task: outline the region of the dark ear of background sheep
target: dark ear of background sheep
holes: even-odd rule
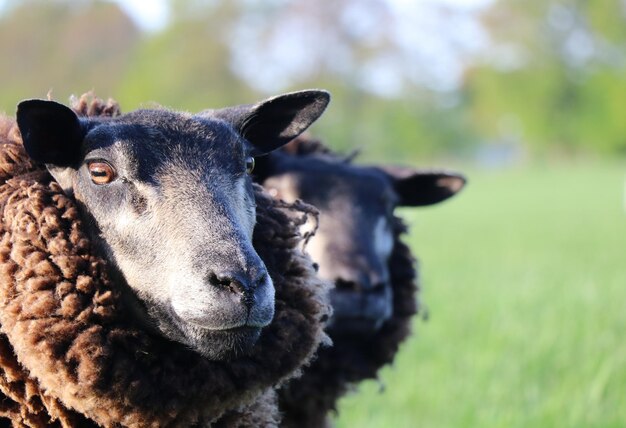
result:
[[[252,355],[227,362],[211,362],[181,345],[147,333],[129,319],[116,284],[110,279],[106,260],[94,254],[74,201],[66,196],[42,166],[33,164],[24,153],[19,135],[12,119],[0,118],[0,206],[3,212],[0,233],[0,425],[10,419],[14,427],[163,426],[189,427],[208,424],[228,412],[222,426],[238,425],[237,418],[259,425],[274,425],[277,419],[271,408],[272,387],[293,375],[310,357],[324,336],[322,326],[330,311],[326,299],[326,285],[318,280],[309,259],[296,249],[302,239],[298,232],[300,218],[285,215],[283,208],[256,186],[257,222],[253,239],[255,248],[267,266],[276,288],[276,310],[273,322],[265,329]],[[74,104],[82,114],[117,114],[116,108],[102,104],[92,106],[84,99]],[[259,409],[268,414],[254,416]]]
[[[391,257],[389,261],[390,281],[393,292],[393,316],[384,323],[380,329],[367,338],[359,337],[351,339],[343,336],[335,339],[332,347],[320,348],[317,357],[300,378],[291,381],[279,391],[280,408],[283,413],[283,425],[290,427],[326,427],[328,412],[335,410],[338,399],[352,388],[360,380],[377,378],[378,369],[392,362],[401,344],[410,334],[411,321],[414,315],[418,313],[418,292],[417,263],[410,250],[401,240],[401,236],[408,230],[400,218],[394,217],[392,221],[394,244]],[[342,157],[334,153],[320,141],[301,136],[281,149],[282,153],[301,157],[322,155],[338,162],[350,162],[354,156]],[[258,160],[259,176],[268,173],[263,169],[271,169],[272,154]]]

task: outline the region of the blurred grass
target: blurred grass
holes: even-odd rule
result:
[[[441,206],[402,212],[411,225],[410,242],[422,265],[423,298],[431,317],[427,323],[416,320],[414,337],[404,345],[393,367],[384,369],[381,378],[386,390],[380,393],[380,383],[371,381],[360,384],[358,392],[342,400],[337,427],[622,427],[626,420],[626,339],[626,213],[623,206],[626,167],[609,161],[585,164],[533,167],[494,171],[469,171],[469,185],[461,195]]]

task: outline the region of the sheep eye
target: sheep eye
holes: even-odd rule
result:
[[[255,161],[254,157],[248,157],[246,160],[246,173],[249,174],[254,170],[255,165]]]
[[[102,185],[107,184],[113,181],[116,177],[116,172],[114,168],[108,163],[103,161],[93,161],[88,164],[88,169],[93,183],[98,185]]]

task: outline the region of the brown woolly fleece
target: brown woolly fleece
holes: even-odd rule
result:
[[[119,286],[110,279],[108,262],[95,254],[74,200],[65,194],[42,166],[33,164],[24,152],[16,127],[11,119],[0,118],[0,206],[2,213],[0,224],[0,426],[27,427],[59,426],[64,427],[185,427],[214,425],[221,427],[248,426],[277,426],[278,422],[273,388],[296,373],[324,339],[323,324],[329,313],[325,284],[318,279],[309,259],[296,249],[302,238],[298,232],[300,219],[284,214],[284,206],[274,201],[256,185],[257,223],[254,234],[254,247],[267,266],[276,290],[275,316],[271,325],[265,328],[252,354],[226,362],[209,361],[180,344],[149,334],[130,318],[121,298]],[[99,102],[95,108],[83,99],[75,102],[75,111],[85,115],[116,115],[119,108]]]
[[[345,337],[333,338],[333,346],[320,348],[316,358],[301,377],[291,381],[279,391],[279,406],[283,415],[283,426],[295,428],[320,428],[328,425],[328,413],[335,411],[338,399],[350,390],[358,382],[365,379],[375,379],[379,369],[393,361],[401,343],[410,335],[412,318],[419,312],[417,262],[413,256],[409,247],[402,242],[401,236],[407,232],[407,228],[400,218],[394,217],[393,223],[394,245],[389,262],[389,268],[393,293],[393,316],[383,324],[378,332],[364,340],[358,337],[351,340]],[[333,152],[321,142],[307,137],[300,137],[283,147],[283,152],[296,156],[324,155],[334,157],[341,161],[350,162],[353,156],[341,157]]]

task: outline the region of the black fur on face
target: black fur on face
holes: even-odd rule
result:
[[[366,336],[379,329],[393,314],[393,293],[390,279],[389,260],[394,246],[393,215],[395,207],[429,205],[446,199],[462,188],[465,181],[459,174],[430,171],[420,171],[409,168],[388,168],[359,166],[330,153],[304,138],[261,160],[256,178],[276,197],[290,201],[300,199],[315,206],[320,212],[319,227],[306,249],[319,265],[319,273],[325,279],[333,281],[336,286],[330,293],[334,313],[329,331],[333,336],[362,334]],[[311,153],[293,155],[299,149],[312,149]]]
[[[306,248],[314,261],[318,263],[320,276],[335,283],[336,287],[330,291],[333,308],[333,317],[330,327],[331,334],[336,335],[346,332],[363,333],[376,330],[392,315],[392,293],[389,281],[388,261],[393,245],[393,238],[390,221],[397,199],[390,182],[380,171],[356,167],[348,164],[329,162],[322,158],[283,158],[277,174],[265,180],[264,185],[273,194],[288,201],[300,199],[315,206],[320,212],[318,231],[310,240]]]
[[[249,176],[252,154],[264,154],[282,145],[301,132],[321,114],[328,101],[328,94],[321,91],[305,91],[273,98],[255,105],[240,106],[193,115],[162,110],[141,110],[111,119],[80,119],[68,108],[52,101],[32,100],[22,102],[18,107],[17,118],[26,151],[34,160],[42,162],[67,193],[74,196],[91,222],[101,250],[114,265],[130,291],[129,298],[144,321],[170,339],[183,343],[211,359],[225,359],[250,351],[264,327],[271,322],[274,312],[274,288],[264,264],[252,246],[255,212],[252,184]]]

